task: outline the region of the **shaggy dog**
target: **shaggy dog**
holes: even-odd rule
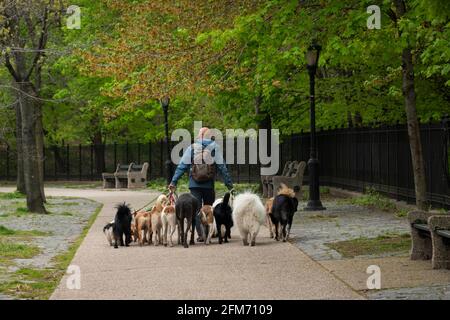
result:
[[[115,216],[113,229],[114,241],[114,248],[118,248],[118,245],[123,246],[129,246],[131,239],[131,226],[132,216],[130,207],[125,203],[116,206],[117,211]],[[125,236],[125,241],[123,240]]]
[[[272,209],[274,199],[273,197],[268,199],[267,200],[265,205],[266,213],[266,225],[268,228],[270,232],[270,237],[273,238],[274,238],[273,224],[272,223],[271,217]]]
[[[199,210],[200,206],[199,201],[195,197],[188,193],[185,193],[180,196],[176,202],[175,209],[182,243],[186,249],[189,247],[187,240],[187,232],[191,229],[191,235],[190,244],[193,245],[194,243],[194,232],[195,226],[192,228],[195,216]],[[186,219],[186,229],[184,226]]]
[[[203,205],[200,210],[199,214],[200,218],[201,226],[203,230],[203,234],[207,236],[206,237],[205,243],[206,245],[211,243],[211,238],[214,232],[214,226],[215,218],[214,220],[213,210],[211,205]]]
[[[113,240],[114,236],[113,234],[114,220],[104,226],[103,231],[110,246],[113,246]]]
[[[247,192],[238,195],[235,199],[233,213],[233,219],[238,228],[244,245],[248,245],[255,246],[256,241],[256,237],[259,231],[260,227],[264,223],[266,215],[264,206],[257,195],[249,192]]]
[[[226,244],[231,236],[231,229],[233,226],[232,209],[229,203],[231,197],[230,193],[226,193],[224,197],[222,202],[216,203],[213,210],[216,223],[216,230],[218,234],[219,240],[219,244],[222,244],[223,240]]]
[[[272,212],[270,216],[275,229],[275,239],[279,241],[280,232],[284,243],[288,239],[294,214],[297,211],[298,201],[295,196],[295,190],[288,188],[286,185],[282,184],[276,196],[273,201]]]
[[[151,216],[150,212],[142,211],[139,212],[135,214],[135,228],[139,244],[141,246],[146,242],[151,243]]]

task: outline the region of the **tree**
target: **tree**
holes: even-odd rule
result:
[[[42,143],[41,104],[42,100],[39,95],[40,85],[40,71],[45,59],[45,52],[51,28],[59,24],[62,9],[59,2],[51,1],[33,1],[29,0],[21,1],[12,1],[0,3],[0,43],[2,51],[2,61],[14,82],[12,88],[16,91],[19,108],[17,114],[18,118],[17,125],[21,125],[21,140],[16,141],[19,146],[18,150],[22,153],[24,185],[27,197],[27,207],[30,212],[45,213],[42,172]]]

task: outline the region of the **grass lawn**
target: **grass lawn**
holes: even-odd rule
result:
[[[389,253],[397,253],[406,252],[410,249],[411,243],[410,235],[405,233],[406,234],[388,234],[379,236],[375,238],[365,238],[363,237],[355,239],[330,243],[326,243],[326,245],[340,253],[344,258],[352,258],[363,255],[377,255]]]
[[[41,253],[42,249],[34,244],[35,239],[52,235],[52,233],[39,230],[17,230],[3,226],[0,219],[0,293],[14,298],[27,299],[48,299],[55,289],[64,275],[74,255],[103,206],[98,205],[95,211],[84,226],[82,231],[74,242],[72,242],[67,250],[54,256],[51,260],[51,265],[45,268],[22,267],[16,263],[15,259],[31,259]],[[20,203],[10,206],[6,205],[12,200],[19,199],[25,200],[22,195],[14,193],[0,193],[0,205],[5,204],[10,211],[3,215],[4,218],[13,219],[19,223],[22,218],[35,214],[29,213],[22,209],[24,204]],[[72,205],[76,209],[77,202],[72,201],[58,204],[55,203],[50,206],[56,208],[59,204],[63,210],[71,209]],[[70,212],[56,213],[56,214],[65,216],[69,219],[73,214]],[[55,213],[49,213],[50,216]]]

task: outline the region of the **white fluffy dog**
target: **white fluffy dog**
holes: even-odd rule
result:
[[[234,199],[233,218],[234,223],[238,228],[242,239],[245,246],[250,243],[251,246],[255,246],[256,237],[259,231],[261,225],[265,223],[266,214],[265,212],[265,208],[260,199],[257,195],[249,192],[244,193],[239,195]]]

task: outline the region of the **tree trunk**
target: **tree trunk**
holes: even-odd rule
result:
[[[40,103],[36,103],[36,109],[35,107],[36,117],[36,142],[38,162],[39,175],[41,195],[44,202],[46,202],[46,199],[44,189],[44,138],[43,134],[42,111],[42,106]]]
[[[22,122],[20,109],[20,105],[18,102],[15,107],[16,119],[16,148],[17,158],[16,156],[17,164],[17,178],[16,183],[17,187],[17,191],[25,195],[26,191],[23,170],[23,161],[22,138]]]
[[[411,49],[410,47],[403,49],[402,56],[402,83],[403,94],[405,98],[405,107],[407,118],[408,131],[411,153],[415,187],[416,203],[417,207],[421,210],[428,210],[427,199],[427,193],[425,168],[424,164],[419,122],[417,117],[415,88],[413,59]],[[400,18],[406,13],[406,6],[404,0],[396,0],[397,17]]]
[[[36,129],[36,122],[37,120],[35,108],[36,101],[35,100],[36,94],[30,82],[23,82],[19,84],[20,91],[20,98],[19,99],[22,123],[22,133],[23,165],[24,178],[27,197],[27,207],[30,212],[41,213],[45,213],[44,200],[42,196],[39,168],[39,159],[37,150]]]
[[[44,202],[46,202],[46,199],[44,189],[44,135],[42,115],[42,111],[43,105],[41,101],[35,101],[36,123],[36,137],[37,151],[39,170],[39,175],[41,195]],[[36,95],[41,97],[40,90],[41,92],[42,76],[42,68],[40,63],[36,68],[35,75],[35,81]]]

